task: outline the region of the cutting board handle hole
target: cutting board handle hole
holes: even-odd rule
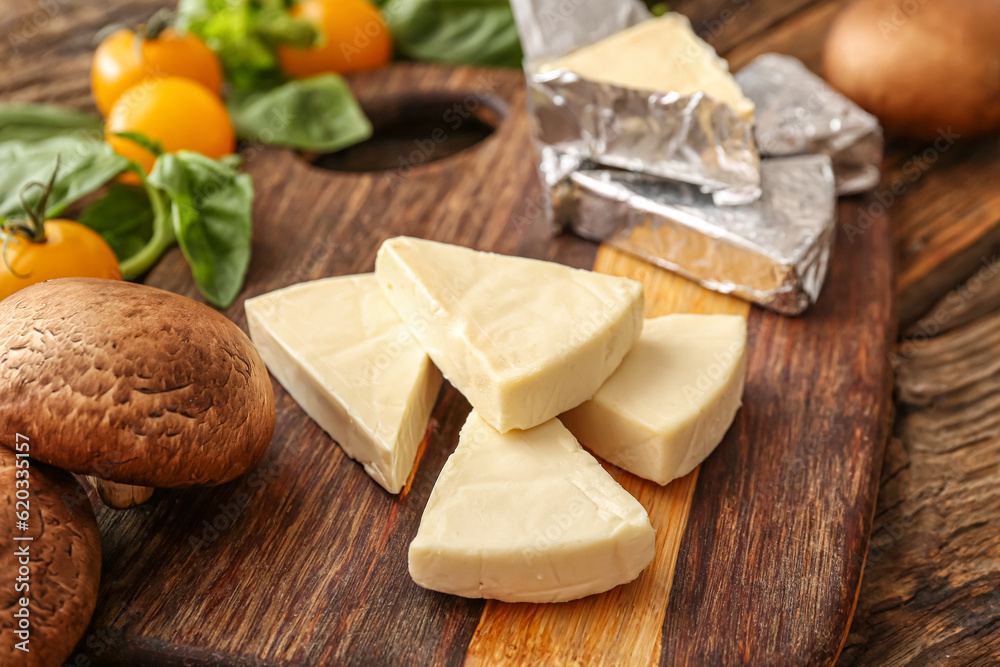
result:
[[[448,92],[444,93],[425,93],[364,101],[362,106],[373,125],[373,136],[368,140],[334,153],[300,153],[303,159],[317,167],[342,172],[374,172],[396,170],[408,172],[468,150],[487,138],[498,129],[507,113],[507,104],[497,96],[475,93]]]

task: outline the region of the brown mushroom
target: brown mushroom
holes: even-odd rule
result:
[[[130,506],[146,499],[151,490],[131,487],[179,487],[222,484],[244,473],[260,458],[272,438],[275,421],[274,395],[266,368],[248,337],[221,313],[190,299],[147,286],[107,280],[71,278],[39,283],[0,301],[0,444],[12,449],[17,431],[32,438],[32,458],[96,479],[103,501],[114,507]]]
[[[827,80],[836,88],[880,119],[889,131],[920,139],[934,139],[938,153],[942,150],[938,143],[1000,131],[1000,5],[994,0],[964,0],[960,2],[940,0],[855,0],[845,7],[832,24],[824,46],[823,69]]]
[[[0,531],[14,545],[0,549],[0,572],[4,572],[4,584],[0,591],[0,635],[6,639],[0,647],[0,664],[46,667],[61,664],[68,657],[88,626],[97,599],[101,565],[100,535],[92,507],[79,483],[68,472],[39,463],[0,447]],[[36,442],[14,436],[26,455]]]

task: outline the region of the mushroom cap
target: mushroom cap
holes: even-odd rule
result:
[[[33,541],[16,541],[0,550],[0,572],[4,573],[5,585],[0,588],[0,635],[6,639],[0,646],[0,664],[46,667],[64,663],[86,630],[97,602],[101,565],[100,534],[92,506],[83,488],[70,473],[30,460],[27,468],[17,468],[17,458],[14,452],[0,447],[0,530],[7,540],[19,536],[32,537]],[[27,531],[16,528],[17,515],[24,507],[17,505],[16,484],[18,472],[27,470],[29,511]],[[27,598],[30,627],[27,654],[14,646],[23,639],[14,634],[19,620],[14,616],[22,597]],[[20,576],[21,555],[15,553],[24,544],[28,551],[28,591],[15,591],[15,578]]]
[[[126,484],[161,487],[222,484],[244,473],[262,456],[273,435],[275,420],[274,394],[266,367],[247,335],[221,313],[185,297],[143,285],[100,279],[66,278],[33,285],[0,301],[0,444],[12,449],[17,431],[32,437],[32,458],[78,473]]]

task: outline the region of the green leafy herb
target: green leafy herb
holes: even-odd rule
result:
[[[150,198],[144,188],[130,185],[116,184],[111,186],[105,195],[84,209],[78,221],[99,233],[114,251],[120,262],[136,256],[152,239],[154,232],[154,213]]]
[[[238,136],[242,139],[264,143],[322,152],[333,152],[367,139],[372,135],[372,126],[358,105],[344,79],[334,73],[308,79],[291,81],[264,92],[247,93],[235,92],[226,102]]]
[[[73,133],[89,134],[98,138],[102,136],[100,119],[95,115],[49,105],[31,104],[9,104],[0,104],[0,143],[16,140],[21,141],[36,141]]]
[[[136,279],[148,272],[176,242],[189,262],[196,284],[209,301],[224,308],[231,304],[241,288],[249,262],[253,189],[250,176],[238,173],[240,158],[236,154],[216,160],[188,151],[166,154],[158,143],[140,133],[119,133],[159,156],[152,173],[147,176],[139,165],[120,156],[105,141],[97,118],[44,105],[18,106],[0,104],[0,219],[26,217],[20,194],[28,182],[53,183],[44,204],[46,216],[56,216],[69,205],[104,186],[126,171],[132,171],[142,180],[142,187],[115,184],[81,213],[80,222],[97,231],[113,247],[126,279]],[[43,206],[37,196],[24,198],[29,208]],[[338,102],[345,108],[353,99]]]
[[[148,178],[136,169],[143,182],[143,187],[116,185],[83,212],[80,221],[101,234],[115,250],[125,279],[136,279],[147,273],[174,244],[179,244],[199,289],[210,302],[221,307],[230,306],[243,284],[250,257],[252,183],[249,176],[238,172],[239,160],[237,155],[214,160],[193,152],[183,151],[161,155]]]
[[[169,214],[174,234],[191,268],[193,276],[202,294],[211,302],[222,307],[228,307],[235,299],[244,281],[250,258],[251,220],[253,189],[250,177],[237,171],[238,160],[213,160],[192,152],[167,153],[159,158],[148,180],[150,185],[160,189],[169,201]]]
[[[523,57],[512,11],[508,0],[386,0],[382,6],[385,18],[394,38],[397,52],[412,59],[461,64],[489,66],[520,67]]]
[[[226,77],[237,89],[252,90],[274,86],[284,80],[276,55],[276,46],[283,45],[305,48],[317,45],[322,41],[322,35],[312,22],[293,18],[288,12],[290,0],[179,0],[177,24],[180,29],[191,31],[200,36],[219,57],[226,72]]]
[[[7,141],[0,144],[0,217],[22,217],[25,212],[17,195],[26,183],[33,181],[47,182],[57,158],[62,162],[48,201],[46,215],[50,217],[56,216],[72,203],[96,190],[127,169],[131,162],[115,154],[113,150],[100,136],[93,136],[86,132],[76,132],[69,135],[52,137],[38,141]]]

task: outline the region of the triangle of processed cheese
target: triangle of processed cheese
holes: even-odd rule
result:
[[[384,298],[372,273],[307,282],[247,300],[246,305],[250,335],[270,371],[308,414],[387,491],[398,494],[409,476],[442,380],[441,375]]]
[[[728,63],[717,55],[713,48],[695,34],[687,17],[674,11],[658,18],[652,18],[625,29],[591,45],[579,49],[549,64],[546,69],[566,68],[587,79],[635,89],[691,95],[700,91],[727,105],[746,122],[753,122],[754,103],[744,95],[739,85],[729,71]]]
[[[474,251],[467,248],[400,236],[384,242],[378,254],[375,272],[384,294],[447,379],[463,393],[483,419],[500,431],[532,428],[589,399],[615,369],[642,331],[643,288],[640,282],[537,260]]]
[[[741,403],[746,373],[746,321],[742,316],[676,314],[648,320],[639,340],[616,371],[591,400],[563,415],[561,419],[583,445],[602,458],[641,477],[665,484],[690,472],[714,450],[728,430]]]
[[[644,508],[603,469],[599,462],[582,448],[557,418],[529,430],[499,434],[473,410],[462,430],[457,448],[446,463],[430,495],[416,536],[409,548],[409,569],[414,582],[428,589],[473,598],[487,598],[515,602],[558,602],[602,592],[635,579],[653,558],[655,533]]]

